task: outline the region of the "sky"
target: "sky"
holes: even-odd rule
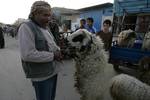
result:
[[[34,2],[38,0],[1,0],[0,3],[0,22],[7,24],[13,24],[18,18],[22,18],[27,19],[30,11],[31,6],[33,3]],[[96,5],[106,3],[108,2],[113,3],[114,0],[44,0],[47,1],[51,6],[52,7],[62,7],[74,9],[78,9],[82,8]]]

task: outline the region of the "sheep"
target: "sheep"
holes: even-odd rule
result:
[[[143,43],[142,46],[142,50],[146,50],[150,51],[150,32],[147,32],[144,37]]]
[[[71,47],[75,48],[72,51],[72,57],[74,58],[75,62],[76,66],[75,64],[76,71],[74,76],[76,81],[75,86],[77,89],[77,90],[81,96],[81,100],[112,100],[109,91],[109,82],[111,78],[117,74],[113,68],[108,62],[108,56],[103,47],[103,43],[102,40],[91,33],[84,29],[80,29],[73,33],[69,36],[67,38],[69,46],[67,47]]]
[[[113,99],[114,100],[150,100],[150,86],[144,83],[143,83],[137,79],[131,76],[124,74],[123,74],[113,77],[111,81],[110,92]]]
[[[133,30],[129,29],[130,30],[125,30],[120,32],[118,36],[118,45],[121,47],[125,47],[132,48],[134,45],[136,38],[137,37],[135,32]]]

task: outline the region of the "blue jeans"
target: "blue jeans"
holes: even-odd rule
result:
[[[56,89],[57,79],[57,75],[54,76],[46,80],[37,82],[33,81],[32,84],[35,89],[36,96],[37,100],[54,100],[55,98]]]

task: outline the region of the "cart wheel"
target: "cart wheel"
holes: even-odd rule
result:
[[[114,67],[115,71],[119,71],[120,69],[119,70],[119,65],[113,64],[113,69]]]

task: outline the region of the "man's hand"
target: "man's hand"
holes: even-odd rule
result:
[[[59,51],[55,51],[54,54],[54,60],[59,61],[61,61],[63,57],[62,56],[61,52]]]

